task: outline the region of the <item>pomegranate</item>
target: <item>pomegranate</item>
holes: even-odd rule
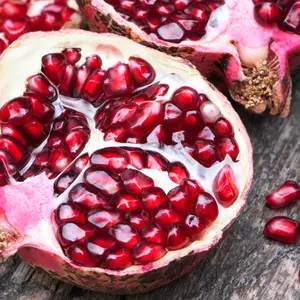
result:
[[[286,117],[290,110],[291,87],[290,71],[294,70],[299,64],[300,2],[293,0],[289,1],[223,0],[204,0],[200,1],[164,0],[139,1],[123,0],[76,0],[81,10],[86,17],[92,30],[99,32],[110,32],[125,35],[138,42],[173,55],[177,55],[189,60],[196,66],[201,73],[225,91],[228,86],[231,97],[252,111],[261,114],[267,107],[271,114]]]
[[[1,257],[5,259],[16,252],[31,265],[42,268],[53,276],[85,288],[113,293],[135,293],[151,290],[170,281],[192,269],[221,238],[223,233],[235,220],[245,203],[252,176],[252,160],[251,145],[243,125],[227,100],[199,75],[197,70],[186,61],[143,46],[119,36],[74,30],[55,32],[26,34],[11,45],[0,58],[0,74],[18,63],[20,72],[1,77],[0,140],[0,191]],[[37,49],[28,60],[26,49]],[[210,129],[210,136],[203,134]]]
[[[25,33],[33,31],[45,31],[58,30],[62,28],[79,28],[81,21],[81,17],[77,11],[78,7],[74,0],[63,1],[47,0],[33,0],[29,1],[13,0],[4,0],[0,2],[0,22],[1,26],[0,33],[0,55],[9,44]]]

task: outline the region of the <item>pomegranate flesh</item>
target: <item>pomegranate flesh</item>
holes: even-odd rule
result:
[[[3,75],[0,82],[1,99],[0,120],[0,185],[0,229],[6,245],[1,250],[1,257],[6,258],[16,252],[30,264],[44,269],[54,276],[86,288],[114,293],[133,293],[147,291],[167,283],[188,271],[221,239],[224,230],[232,224],[244,206],[252,175],[251,145],[243,125],[227,100],[199,75],[197,70],[186,61],[174,58],[121,37],[110,34],[99,35],[94,32],[68,31],[26,34],[5,51],[0,60],[0,74],[17,63],[24,72],[15,74],[19,79]],[[39,44],[31,59],[25,59],[27,49]],[[212,133],[209,140],[202,130],[210,130]],[[174,277],[166,276],[172,270],[176,270]],[[155,279],[144,284],[148,275]],[[181,141],[174,136],[182,136]]]

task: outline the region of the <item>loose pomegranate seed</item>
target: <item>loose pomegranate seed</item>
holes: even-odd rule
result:
[[[135,57],[130,57],[129,60],[129,66],[130,70],[133,80],[137,86],[141,86],[149,84],[154,80],[155,76],[155,72],[151,65],[143,59]]]
[[[231,206],[236,200],[238,196],[239,192],[235,182],[235,180],[233,172],[230,166],[229,165],[225,165],[219,172],[215,178],[213,184],[213,190],[216,197],[218,201],[222,206],[227,207]]]
[[[96,238],[89,239],[89,240],[86,245],[87,250],[92,259],[96,261],[97,263],[103,261],[110,251],[114,248],[115,244],[115,240],[112,237],[106,236],[102,237]]]
[[[128,249],[132,249],[140,242],[141,238],[140,236],[135,229],[126,224],[119,223],[110,229],[110,233],[116,240],[118,242],[124,247]]]
[[[164,228],[166,228],[175,223],[177,223],[181,221],[181,216],[172,208],[167,205],[164,208],[164,205],[157,210],[157,212],[154,217],[155,221],[156,222],[161,226]]]
[[[159,259],[165,255],[166,253],[166,249],[161,245],[155,243],[149,242],[142,242],[134,249],[133,254],[134,260],[136,264],[143,264],[155,261]]]
[[[152,212],[162,204],[168,201],[168,198],[164,191],[160,188],[158,187],[154,187],[142,192],[141,197],[142,197],[143,205],[146,210],[151,213]]]
[[[174,162],[169,165],[168,174],[171,180],[176,183],[179,184],[180,184],[186,179],[189,177],[189,174],[184,165],[178,162]]]
[[[281,186],[276,190],[266,196],[266,201],[269,206],[274,209],[276,209],[284,207],[299,200],[300,200],[300,188],[298,184],[295,182],[290,180],[288,181],[287,181]]]
[[[122,216],[119,212],[112,210],[99,210],[89,215],[88,220],[89,223],[97,227],[97,228],[102,230],[111,228],[113,226],[123,221],[123,217]]]
[[[142,192],[154,187],[154,183],[153,179],[140,172],[136,170],[130,169],[128,169],[122,173],[121,178],[125,187],[126,188],[131,191],[138,194],[142,193]]]
[[[138,231],[140,231],[148,225],[150,221],[150,217],[148,213],[146,211],[142,210],[135,210],[127,215],[127,218],[131,227],[135,228]]]
[[[114,270],[124,269],[129,267],[132,265],[133,259],[131,254],[129,250],[128,249],[120,248],[121,249],[114,250],[110,252],[102,266],[104,268],[106,268]]]
[[[205,221],[206,224],[209,224],[213,222],[217,219],[219,211],[218,208],[217,204],[213,196],[208,193],[204,192],[200,192],[198,196],[194,211],[194,214],[200,218],[200,219]]]
[[[85,247],[85,246],[78,245],[80,246],[75,245],[74,246],[68,247],[66,250],[66,255],[72,260],[78,264],[83,265],[89,267],[95,267],[96,265],[96,264],[92,258],[89,255]]]
[[[120,191],[113,196],[113,198],[112,202],[115,203],[116,209],[125,213],[128,212],[136,210],[142,208],[142,204],[138,196],[138,195],[135,194],[127,191]]]
[[[188,236],[184,225],[182,224],[173,224],[168,231],[167,236],[166,244],[167,248],[171,250],[175,250],[183,248],[187,246],[190,242],[190,240]]]
[[[281,21],[282,19],[282,15],[283,15],[281,7],[280,8],[277,4],[273,3],[263,2],[265,3],[259,3],[255,5],[254,10],[258,20],[262,21],[266,23],[276,23]]]
[[[69,222],[84,223],[86,222],[86,218],[85,214],[67,204],[62,204],[58,206],[58,207],[55,211],[55,218],[57,223],[60,224],[66,223]]]
[[[300,223],[290,218],[281,216],[277,216],[268,221],[265,226],[264,230],[264,234],[265,236],[283,243],[292,244],[296,244],[298,241],[300,237]]]
[[[208,168],[210,167],[216,162],[217,158],[215,147],[214,143],[208,140],[202,139],[200,139],[196,142],[194,154],[195,158],[199,163]]]

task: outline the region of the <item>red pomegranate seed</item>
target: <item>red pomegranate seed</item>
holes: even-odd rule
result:
[[[132,11],[134,7],[135,3],[135,1],[131,0],[121,0],[120,3],[120,7],[126,10],[128,10]]]
[[[18,166],[22,166],[26,162],[29,157],[29,153],[27,153],[21,144],[20,144],[15,140],[9,137],[1,136],[0,137],[0,149],[6,151],[16,163]]]
[[[165,192],[161,188],[157,187],[154,187],[142,192],[141,198],[143,203],[144,208],[149,212],[151,213],[152,212],[162,204],[168,201],[168,198]]]
[[[203,221],[203,220],[196,216],[191,214],[188,214],[185,220],[185,226],[186,230],[190,237],[194,239],[198,239],[199,237],[205,229],[206,227],[206,222]]]
[[[1,124],[0,126],[2,135],[11,137],[12,138],[17,141],[24,146],[28,145],[23,135],[19,132],[17,128],[12,125],[8,124]]]
[[[203,220],[206,224],[210,224],[216,220],[218,216],[219,212],[218,207],[216,201],[212,195],[203,191],[204,192],[200,192],[197,198],[197,200],[194,211],[194,215],[195,215],[200,218],[201,222]]]
[[[122,246],[128,249],[132,249],[140,242],[141,238],[140,236],[135,229],[126,224],[120,223],[118,223],[110,229],[110,233],[116,240]]]
[[[191,211],[193,207],[194,203],[195,204],[190,197],[187,190],[184,189],[184,186],[177,186],[175,187],[169,191],[167,195],[173,207],[179,212],[181,212],[186,213]]]
[[[155,224],[151,224],[147,227],[143,229],[141,233],[142,237],[142,239],[147,241],[152,242],[163,245],[165,243],[166,235],[165,231],[158,225],[154,223]]]
[[[90,131],[89,130],[85,117],[84,119],[78,116],[76,117],[71,117],[63,123],[63,130],[65,134],[69,134],[67,133],[80,130]]]
[[[61,53],[51,53],[53,54],[48,54],[43,56],[42,59],[42,72],[49,78],[52,83],[56,85],[56,86],[60,84],[64,70],[65,70],[66,62],[65,56]]]
[[[30,120],[32,116],[31,109],[31,104],[28,97],[19,97],[11,100],[5,103],[0,110],[0,122],[3,123],[11,123],[14,125],[22,125],[26,124]]]
[[[162,97],[166,95],[169,89],[169,86],[166,84],[160,84],[156,83],[146,88],[145,93],[145,94],[148,98],[149,99],[154,99],[159,96],[163,96]]]
[[[0,17],[6,19],[25,19],[25,18],[27,14],[28,7],[26,4],[9,1],[3,1],[0,5]]]
[[[85,214],[79,211],[67,204],[60,204],[55,211],[55,219],[58,224],[62,224],[68,222],[84,223],[86,222],[86,218]]]
[[[72,171],[76,174],[82,173],[81,172],[87,165],[89,161],[89,155],[86,153],[76,159],[72,167]]]
[[[146,167],[146,154],[143,150],[138,148],[124,147],[123,150],[124,148],[127,152],[129,156],[129,160],[131,165],[137,169],[140,170]]]
[[[105,167],[111,169],[115,170],[117,173],[122,172],[127,168],[129,161],[129,157],[127,153],[123,150],[119,148],[113,147],[109,147],[107,148],[95,151],[91,156],[90,161],[93,166]]]
[[[132,227],[138,231],[140,231],[144,228],[146,228],[150,221],[150,217],[148,213],[146,211],[142,210],[137,210],[133,211],[128,214],[127,215],[127,219],[131,227]]]
[[[155,76],[155,72],[151,65],[143,59],[135,57],[130,57],[129,60],[129,67],[131,74],[132,78],[136,85],[140,87],[141,86],[149,84],[154,80]]]
[[[61,26],[62,28],[64,22],[62,16],[59,14],[54,12],[48,11],[42,13],[43,19],[43,29],[46,31],[52,31],[61,29]]]
[[[198,181],[190,179],[186,179],[182,184],[182,185],[186,191],[187,190],[192,201],[196,200],[198,197],[199,193],[204,191],[200,184],[199,185]]]
[[[67,247],[74,244],[80,244],[84,243],[86,239],[94,235],[95,229],[89,226],[81,224],[69,223],[65,223],[59,227],[58,236],[59,241],[60,243],[63,247]]]
[[[132,261],[133,259],[131,254],[129,250],[128,249],[120,248],[121,249],[117,249],[110,252],[102,266],[104,268],[106,268],[114,270],[119,270],[127,268],[131,266],[132,265]]]
[[[161,2],[163,3],[159,3],[156,7],[156,12],[161,15],[166,17],[170,15],[171,13],[175,11],[175,8],[172,3],[169,3],[165,2],[167,3]]]
[[[101,70],[94,70],[89,76],[86,80],[84,85],[82,88],[80,96],[84,99],[92,103],[96,101],[103,93],[103,92],[102,88],[105,76],[105,71]]]
[[[82,91],[84,85],[90,74],[90,71],[86,65],[81,65],[76,71],[73,77],[72,88],[73,88],[72,92],[73,90],[72,96],[76,98],[78,98],[80,95]]]
[[[5,50],[7,46],[6,42],[1,39],[0,40],[0,53],[1,55],[4,50]]]
[[[36,15],[38,16],[32,16],[28,18],[28,20],[30,27],[32,31],[37,31],[45,29],[43,27],[43,23],[44,19],[42,18],[45,16],[41,15]]]
[[[276,209],[284,207],[290,204],[300,200],[300,186],[295,182],[291,180],[287,181],[281,186],[276,190],[266,196],[266,201],[269,206],[274,209]]]
[[[136,264],[144,264],[152,262],[157,260],[164,256],[166,253],[166,249],[161,245],[155,243],[149,242],[142,242],[133,250],[133,254],[134,260]]]
[[[40,169],[41,168],[48,167],[49,163],[49,151],[50,153],[49,149],[46,148],[41,151],[41,152],[37,154],[35,159],[33,163],[33,167],[34,166]]]
[[[19,176],[18,170],[17,169],[15,163],[12,158],[7,151],[0,150],[0,160],[4,166],[4,167],[6,171],[6,172],[5,172],[1,172],[7,174],[5,173],[7,172],[10,175],[10,176],[18,178]]]
[[[51,136],[49,136],[47,143],[48,147],[52,148],[54,148],[52,147],[57,148],[63,145],[64,143],[64,142],[61,136],[53,135]]]
[[[139,137],[146,136],[152,132],[156,127],[162,123],[164,116],[164,108],[162,104],[158,102],[151,101],[147,101],[140,104],[136,112],[128,123],[128,131],[131,135]]]
[[[32,121],[24,126],[24,131],[26,134],[30,139],[34,146],[36,146],[40,144],[44,139],[46,136],[48,131],[43,124],[36,120],[32,120]]]
[[[38,96],[46,98],[50,101],[52,102],[56,100],[58,96],[55,88],[48,80],[43,74],[40,73],[30,77],[27,82],[26,88],[26,92],[32,93]]]
[[[62,78],[60,83],[59,88],[60,93],[64,95],[71,96],[71,86],[74,75],[76,71],[76,70],[75,66],[71,65],[66,65],[65,69],[62,75]]]
[[[215,147],[214,143],[211,141],[203,139],[199,139],[196,143],[195,147],[194,156],[197,161],[202,165],[205,167],[209,168],[210,167],[215,163],[217,159]]]
[[[44,12],[49,11],[57,13],[61,13],[63,10],[65,6],[63,3],[53,3],[55,4],[50,4],[45,6],[42,11]]]
[[[161,226],[164,228],[166,228],[175,223],[177,223],[181,221],[181,216],[172,208],[168,206],[170,205],[162,205],[157,211],[154,217],[155,221],[156,222]]]
[[[89,255],[85,247],[86,246],[78,245],[80,246],[74,245],[72,246],[71,246],[66,249],[66,254],[70,259],[78,264],[88,267],[95,267],[96,265],[96,264],[92,258]]]
[[[148,143],[163,143],[166,139],[166,132],[162,125],[159,125],[148,135],[147,140]]]
[[[123,63],[119,63],[107,70],[106,76],[104,82],[103,88],[106,96],[109,97],[116,97],[130,95],[134,88],[132,81],[132,79],[128,65]]]
[[[208,9],[206,5],[203,3],[197,3],[197,2],[188,6],[184,11],[186,14],[196,19],[202,23],[206,24],[207,23],[211,13]]]
[[[297,33],[295,34],[300,34],[300,24],[299,20],[300,6],[300,2],[298,1],[294,3],[292,4],[294,4],[289,11],[289,12],[285,18],[282,25],[283,29],[289,31]]]
[[[228,155],[233,159],[231,160],[236,161],[239,154],[239,149],[234,139],[232,138],[223,138],[219,140],[218,140],[216,144],[216,149],[217,155],[220,161],[222,161],[225,159],[226,155]]]
[[[177,131],[182,129],[183,128],[184,116],[181,110],[177,107],[171,103],[167,103],[165,106],[164,125],[164,127],[168,130],[173,131]]]
[[[102,65],[102,61],[100,57],[97,55],[91,55],[86,58],[85,65],[87,66],[89,70],[93,71],[97,69],[100,69]]]
[[[116,209],[125,213],[128,212],[136,210],[142,208],[142,204],[139,198],[136,194],[126,191],[123,190],[115,194],[112,201],[115,205]]]
[[[5,19],[1,27],[6,39],[10,42],[12,42],[18,38],[22,35],[30,31],[30,27],[28,22],[26,20],[10,19]]]
[[[179,162],[169,163],[168,174],[171,180],[175,183],[180,184],[186,179],[189,177],[189,174],[187,170],[184,165]]]
[[[165,21],[158,27],[157,32],[158,36],[162,39],[169,42],[177,43],[183,40],[185,32],[184,31],[178,24],[172,21]]]
[[[53,118],[55,112],[54,107],[51,103],[41,98],[40,98],[33,96],[29,96],[28,98],[31,104],[33,116],[43,123],[45,124],[50,122]]]
[[[58,177],[54,183],[54,190],[57,195],[61,194],[73,183],[76,178],[76,175],[69,173],[64,173]]]
[[[115,245],[115,240],[108,236],[104,236],[106,237],[98,237],[91,239],[88,241],[86,246],[88,252],[93,259],[94,260],[98,262],[103,261],[104,258],[108,255],[109,251],[113,249]]]
[[[125,127],[121,125],[115,125],[117,126],[113,126],[109,129],[105,131],[104,137],[104,141],[108,141],[112,140],[118,142],[125,142],[127,137],[127,131]]]
[[[254,10],[256,16],[259,20],[264,22],[267,23],[277,23],[281,21],[282,19],[283,13],[281,7],[280,8],[277,4],[273,3],[263,2],[265,3],[260,3],[255,5]]]
[[[173,224],[168,231],[167,236],[166,245],[168,249],[173,250],[181,249],[187,246],[190,242],[190,240],[187,232],[184,225],[182,224]]]
[[[121,178],[125,187],[126,188],[131,191],[135,193],[139,194],[153,187],[154,187],[154,183],[153,179],[142,173],[136,170],[131,169],[127,169],[122,173]]]
[[[213,129],[214,135],[220,138],[229,137],[233,135],[233,130],[231,125],[228,120],[224,119],[226,118],[221,118],[213,125]]]
[[[158,170],[163,171],[167,171],[169,166],[169,164],[168,160],[158,153],[157,152],[147,151],[147,156],[146,167],[150,169]]]
[[[267,237],[283,243],[290,244],[295,244],[299,241],[300,235],[300,223],[290,218],[282,216],[276,216],[268,221],[265,226],[264,231],[264,235]]]
[[[182,87],[177,90],[176,91],[172,97],[172,103],[178,107],[178,108],[184,112],[186,112],[190,110],[194,110],[198,108],[199,102],[198,95],[197,91],[192,88],[188,87]]]
[[[214,194],[216,197],[219,203],[224,207],[228,207],[230,206],[237,200],[239,192],[235,182],[235,180],[233,172],[230,166],[229,165],[225,165],[219,172],[216,176],[213,182],[213,188]]]
[[[78,130],[71,132],[65,136],[65,141],[69,151],[72,155],[77,156],[84,148],[89,139],[89,135],[86,131],[82,130]]]
[[[106,196],[111,196],[117,192],[121,190],[121,181],[118,175],[114,172],[110,170],[104,168],[96,167],[98,168],[94,167],[86,170],[84,174],[84,178],[90,187],[97,191],[103,192],[102,193]]]
[[[77,63],[80,60],[81,56],[81,49],[79,48],[67,48],[61,52],[65,55],[68,64],[73,65]]]
[[[102,230],[106,230],[119,223],[123,221],[123,217],[122,216],[118,211],[110,210],[105,210],[101,209],[101,210],[94,212],[93,213],[89,215],[88,220],[89,223],[95,226],[99,229]]]
[[[201,130],[203,128],[203,124],[200,116],[197,111],[187,111],[184,117],[184,124],[183,128],[186,130],[190,130],[197,131]]]
[[[50,166],[52,171],[56,173],[60,173],[64,170],[71,164],[72,160],[71,154],[66,150],[63,148],[54,148],[50,153]]]
[[[215,140],[215,136],[209,127],[205,126],[207,127],[202,128],[204,129],[198,133],[197,137],[201,139],[213,141]]]

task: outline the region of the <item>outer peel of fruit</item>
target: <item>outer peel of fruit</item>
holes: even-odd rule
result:
[[[199,42],[183,41],[178,44],[170,43],[151,36],[142,31],[137,25],[124,19],[116,12],[114,8],[102,0],[77,0],[78,5],[87,19],[91,29],[98,32],[111,32],[126,36],[138,42],[173,55],[178,55],[191,61],[203,75],[212,80],[223,80],[228,87],[232,97],[248,109],[257,113],[263,112],[266,108],[270,109],[270,113],[276,115],[287,116],[290,108],[291,92],[291,85],[290,72],[299,66],[300,62],[299,56],[300,36],[282,31],[275,25],[261,25],[254,18],[252,0],[229,0],[213,13],[209,22],[206,35]],[[263,77],[255,83],[251,80],[260,75],[260,71],[264,72]]]
[[[4,259],[16,252],[27,262],[33,266],[41,268],[53,276],[73,284],[93,290],[114,293],[128,294],[148,291],[165,284],[179,277],[193,268],[222,237],[223,233],[234,221],[241,211],[245,203],[252,179],[252,150],[249,138],[238,116],[224,96],[202,78],[196,69],[183,59],[170,57],[160,52],[135,43],[125,38],[110,34],[100,34],[77,30],[66,30],[44,34],[43,32],[27,34],[12,44],[9,49],[4,52],[0,59],[0,104],[4,103],[22,91],[27,77],[38,70],[42,55],[69,47],[81,47],[83,53],[100,53],[102,58],[109,59],[111,55],[122,58],[132,56],[146,57],[153,67],[168,74],[174,72],[187,79],[189,85],[195,88],[201,88],[206,94],[220,109],[222,114],[234,125],[235,137],[241,152],[240,162],[243,172],[240,179],[241,183],[239,196],[235,203],[226,210],[226,214],[216,220],[199,241],[195,241],[187,247],[179,250],[169,252],[162,258],[154,262],[141,266],[133,266],[121,271],[116,271],[98,268],[91,268],[81,267],[72,263],[63,253],[55,237],[56,226],[53,220],[53,211],[58,204],[53,194],[53,183],[42,174],[20,184],[0,188],[0,205],[1,209],[0,220],[1,245],[0,252],[2,258]],[[16,61],[23,62],[18,70],[13,75],[15,79],[4,77],[4,69],[14,66]],[[32,48],[36,49],[30,60],[23,59]],[[21,212],[15,211],[20,207]]]

